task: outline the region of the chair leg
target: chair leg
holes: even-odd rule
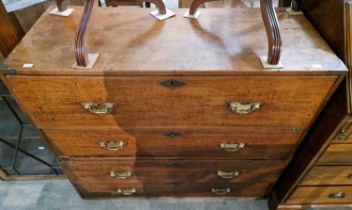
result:
[[[65,11],[67,8],[67,1],[63,0],[55,0],[55,3],[59,12]]]
[[[272,0],[261,0],[260,2],[263,21],[265,26],[268,39],[268,53],[267,60],[268,64],[272,65],[276,65],[279,63],[281,51],[281,42],[282,44],[281,38],[278,20],[277,17],[275,10],[273,6]]]

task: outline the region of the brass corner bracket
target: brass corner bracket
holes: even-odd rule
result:
[[[16,73],[16,69],[14,68],[12,68],[8,66],[2,62],[0,62],[0,75],[15,75]]]

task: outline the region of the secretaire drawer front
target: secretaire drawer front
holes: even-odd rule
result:
[[[270,189],[273,183],[265,182],[253,182],[247,185],[210,183],[195,183],[188,181],[190,182],[183,182],[167,183],[169,184],[155,182],[143,183],[137,183],[131,182],[122,184],[118,183],[75,183],[76,187],[84,197],[143,197],[156,196],[189,197],[196,196],[207,197],[264,197]]]
[[[208,132],[204,131],[177,130],[152,130],[148,131],[138,130],[123,131],[101,130],[44,130],[43,133],[46,138],[59,156],[144,156],[211,156],[234,157],[241,159],[284,159],[288,157],[298,141],[302,132],[286,132],[275,129],[265,128],[236,128],[231,131],[225,131],[221,130]]]
[[[338,164],[347,164],[352,165],[352,144],[330,144],[318,161],[319,164],[333,164],[331,165]]]
[[[160,128],[171,127],[185,127],[189,128],[208,127],[257,126],[268,126],[302,128],[307,127],[323,102],[336,80],[337,76],[220,76],[148,77],[117,77],[51,76],[6,76],[7,80],[17,98],[39,128],[109,128],[156,127]]]
[[[139,183],[153,182],[160,183],[186,182],[191,181],[197,183],[204,183],[208,182],[221,183],[235,183],[239,185],[251,185],[252,182],[257,182],[270,183],[276,180],[286,164],[286,161],[262,161],[248,160],[244,161],[228,160],[213,160],[209,159],[203,160],[162,160],[142,159],[138,156],[133,159],[98,160],[90,159],[85,161],[77,160],[62,161],[61,164],[73,182],[96,183],[128,183],[130,182]]]
[[[286,203],[287,204],[298,204],[302,205],[307,204],[336,204],[351,203],[352,197],[352,187],[350,186],[341,186],[331,187],[323,186],[321,187],[298,187],[290,197]]]
[[[300,184],[303,185],[352,185],[352,166],[314,166],[308,173],[304,178]]]

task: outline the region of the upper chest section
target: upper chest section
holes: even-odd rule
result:
[[[74,55],[74,41],[81,14],[81,8],[75,8],[75,12],[69,17],[64,18],[45,14],[41,18],[10,55],[6,61],[7,65],[16,68],[18,74],[92,75],[209,75],[288,74],[298,74],[305,75],[310,74],[343,73],[347,69],[309,23],[304,16],[288,16],[285,12],[278,11],[278,17],[280,24],[283,44],[281,57],[282,69],[264,69],[258,57],[267,55],[268,48],[267,38],[260,11],[256,9],[234,8],[230,9],[206,9],[198,20],[190,20],[182,17],[185,9],[176,10],[176,17],[163,21],[157,21],[141,9],[135,9],[97,8],[93,24],[93,29],[89,33],[89,52],[99,52],[99,57],[93,68],[88,70],[72,68],[75,62]],[[33,64],[32,68],[23,68],[23,64]]]

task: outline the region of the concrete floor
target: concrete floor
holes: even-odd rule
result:
[[[48,180],[44,181],[8,181],[4,182],[0,181],[0,210],[111,210],[115,209],[122,210],[267,210],[267,200],[241,200],[216,198],[208,199],[196,198],[174,199],[169,198],[151,199],[109,199],[87,200],[82,200],[67,180]],[[351,208],[341,208],[338,210],[351,210]],[[326,210],[334,210],[332,209],[323,209]]]

